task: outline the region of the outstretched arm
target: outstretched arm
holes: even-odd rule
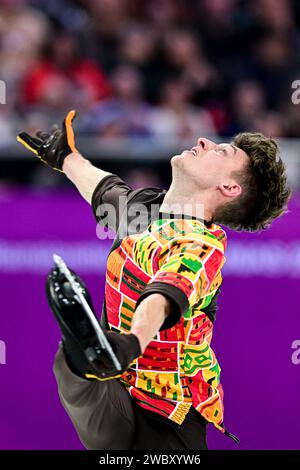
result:
[[[75,185],[79,192],[86,201],[91,204],[92,195],[96,187],[101,181],[104,177],[110,175],[111,173],[102,170],[92,165],[90,161],[86,159],[78,152],[75,152],[68,155],[64,160],[62,168],[64,172],[70,181]]]
[[[55,170],[65,173],[67,177],[71,180],[85,200],[93,206],[93,211],[97,221],[114,231],[118,230],[120,218],[129,198],[134,192],[123,180],[116,175],[102,170],[94,166],[80,154],[75,145],[75,138],[72,123],[77,113],[73,109],[67,115],[63,121],[62,128],[53,130],[49,133],[38,131],[33,136],[23,131],[18,134],[17,139],[19,142],[32,152],[43,162]],[[108,204],[111,206],[111,210],[102,214],[101,208]]]
[[[45,163],[54,169],[65,173],[68,178],[72,181],[86,201],[91,203],[92,195],[95,188],[104,177],[111,174],[95,167],[78,152],[75,143],[75,138],[72,123],[77,113],[73,109],[67,115],[63,121],[62,128],[54,130],[50,133],[39,131],[35,134],[31,135],[23,131],[18,134],[17,140],[32,152]]]

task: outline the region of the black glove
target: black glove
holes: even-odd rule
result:
[[[122,369],[121,371],[117,370],[109,356],[108,356],[106,351],[102,351],[100,355],[91,363],[89,364],[88,371],[85,375],[88,378],[94,378],[100,380],[106,380],[118,377],[122,375],[128,369],[132,362],[142,354],[140,344],[137,336],[131,333],[120,333],[108,331],[104,331],[104,333],[120,363]]]
[[[54,170],[62,171],[63,161],[68,154],[78,151],[75,146],[74,131],[73,133],[72,122],[76,115],[76,111],[73,110],[68,113],[63,122],[62,129],[57,129],[50,133],[39,131],[33,136],[32,136],[25,132],[18,133],[17,140],[34,153],[45,163],[52,167]]]
[[[94,379],[105,380],[118,377],[124,373],[135,359],[142,354],[138,338],[133,334],[123,334],[107,331],[103,331],[120,363],[122,370],[120,371],[116,369],[109,354],[101,348],[93,326],[86,312],[80,303],[76,300],[74,292],[65,276],[59,272],[58,268],[54,268],[50,272],[47,279],[46,288],[46,292],[49,304],[61,329],[63,341],[63,348],[68,365],[73,372],[78,376],[92,380]],[[76,282],[83,290],[83,295],[93,311],[91,298],[86,287],[80,278],[73,271],[72,270],[71,272],[75,277]]]

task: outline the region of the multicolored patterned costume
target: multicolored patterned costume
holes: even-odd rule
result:
[[[210,345],[212,337],[214,317],[209,318],[204,311],[211,302],[222,282],[221,269],[225,261],[226,235],[222,228],[214,224],[208,224],[196,217],[159,213],[142,232],[122,236],[114,245],[108,257],[107,264],[105,294],[105,313],[107,325],[114,331],[126,332],[130,331],[132,319],[136,308],[142,299],[154,292],[160,292],[170,298],[174,306],[174,314],[167,317],[156,337],[149,343],[143,355],[134,361],[129,369],[119,379],[136,402],[142,407],[159,414],[179,424],[183,422],[192,405],[208,421],[224,432],[223,419],[223,391],[220,382],[220,366]],[[127,195],[127,202],[135,200],[140,196],[145,199],[145,190],[133,191],[114,175],[107,178],[94,194],[92,202],[95,214],[98,205],[113,199],[119,186],[120,193]],[[156,190],[158,201],[162,202],[164,193]],[[156,191],[147,188],[148,195],[151,200],[150,194]]]

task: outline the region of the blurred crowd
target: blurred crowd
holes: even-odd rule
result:
[[[295,0],[77,0],[0,0],[0,78],[5,81],[7,88],[6,106],[0,106],[0,146],[5,146],[18,129],[34,130],[38,128],[44,129],[61,120],[67,110],[74,108],[79,111],[78,131],[89,135],[119,137],[128,136],[180,138],[201,135],[212,136],[229,136],[241,130],[260,131],[276,137],[300,137],[300,109],[291,102],[292,82],[300,77],[300,2]]]
[[[14,166],[10,151],[6,152],[20,130],[31,132],[50,129],[54,123],[60,123],[67,111],[74,108],[80,113],[76,123],[76,132],[79,136],[107,138],[143,138],[143,142],[181,142],[186,139],[191,141],[200,135],[213,138],[220,136],[229,137],[240,131],[259,131],[274,137],[300,137],[300,108],[292,102],[292,83],[300,78],[300,2],[294,0],[14,0],[0,0],[0,79],[6,83],[6,105],[0,105],[0,150],[2,154],[1,177],[1,182],[26,181],[34,185],[56,185],[59,177],[50,179],[45,167],[27,161]],[[121,160],[103,169],[117,172],[127,178],[133,186],[166,183],[165,163],[148,164],[147,172],[137,166],[137,161],[131,163]],[[84,146],[85,155],[89,157],[88,149]]]

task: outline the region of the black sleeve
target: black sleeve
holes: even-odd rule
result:
[[[126,203],[130,195],[133,191],[131,187],[126,184],[121,178],[114,174],[111,174],[104,177],[96,187],[93,193],[91,203],[93,212],[95,217],[98,222],[116,232],[119,226],[120,217],[124,209]]]
[[[214,296],[208,306],[200,310],[206,314],[211,322],[214,323],[216,319],[216,314],[218,309],[217,300],[218,302],[218,297],[221,291],[221,288],[219,287],[216,292]]]
[[[144,231],[147,227],[158,215],[160,205],[166,192],[158,188],[142,188],[134,190],[124,182],[121,178],[114,174],[110,174],[102,179],[95,189],[92,198],[92,207],[96,220],[105,226],[118,233],[118,239],[127,235]]]
[[[136,308],[143,299],[149,295],[155,293],[159,293],[167,297],[171,302],[171,311],[158,331],[161,331],[172,327],[177,324],[183,314],[188,310],[189,306],[188,298],[178,287],[167,284],[160,282],[154,282],[147,285],[138,299],[136,304]]]

